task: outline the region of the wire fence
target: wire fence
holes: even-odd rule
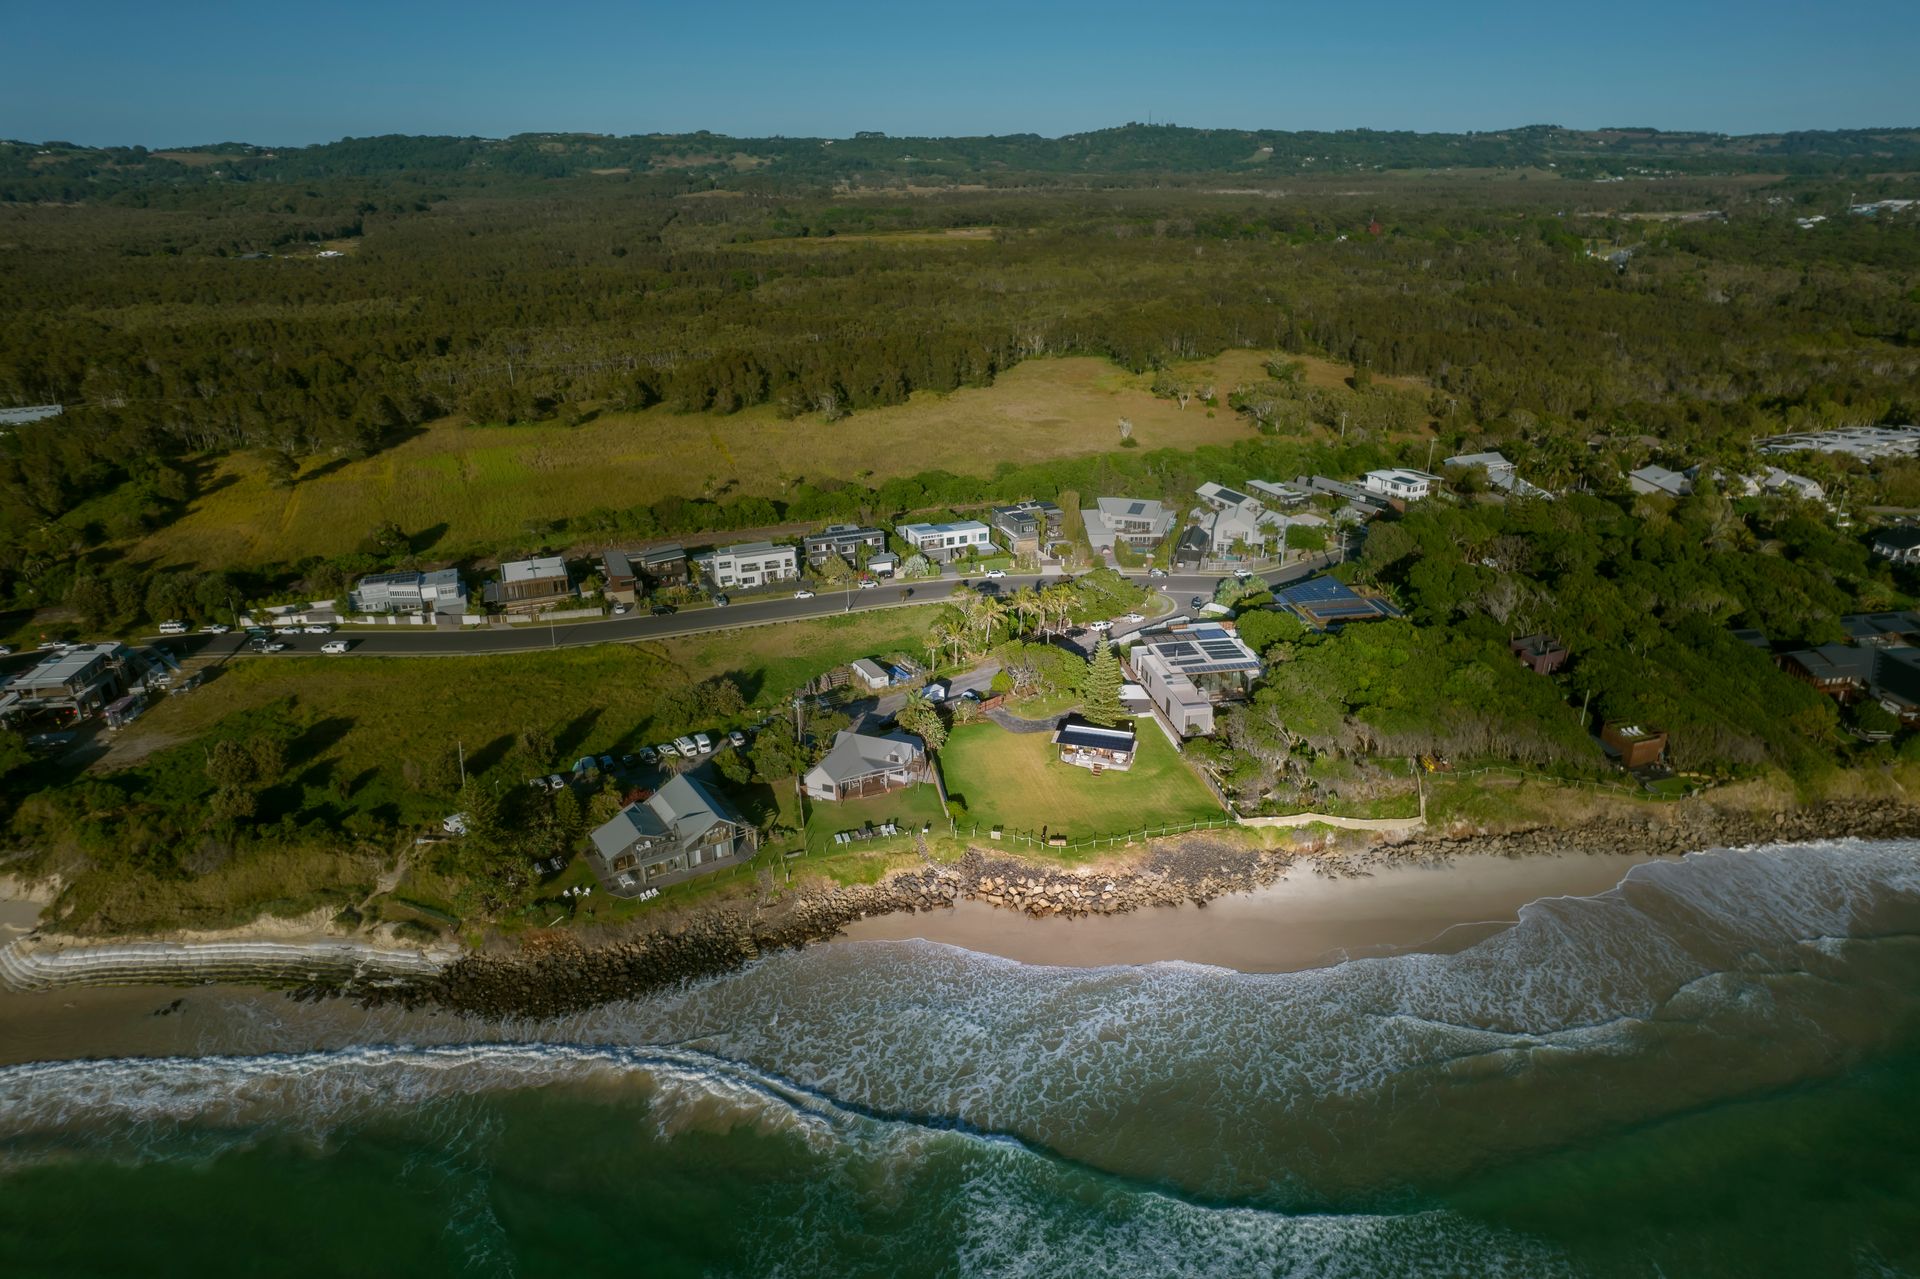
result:
[[[1114,847],[1141,840],[1240,825],[1234,818],[1222,818],[1190,823],[1152,827],[1124,833],[1072,840],[1060,835],[1039,831],[999,828],[997,835],[989,826],[987,838],[996,842],[1071,851],[1091,848]],[[971,825],[969,838],[979,839],[983,829],[977,823]],[[959,838],[959,823],[950,819],[953,834]]]

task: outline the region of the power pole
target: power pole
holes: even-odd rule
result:
[[[467,783],[467,777],[464,764],[464,750],[463,743],[456,738],[456,744],[458,755],[461,784],[463,791]]]

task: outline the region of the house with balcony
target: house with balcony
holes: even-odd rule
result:
[[[886,550],[886,532],[879,528],[847,524],[835,524],[816,534],[809,535],[803,539],[803,554],[808,563],[815,569],[822,567],[831,558],[837,556],[850,566],[857,568],[864,566],[871,557]]]
[[[0,717],[25,712],[64,714],[76,721],[101,713],[105,708],[145,685],[148,670],[134,650],[119,641],[75,645],[48,655],[26,671],[0,686]]]
[[[753,589],[797,578],[799,574],[797,551],[793,545],[759,541],[722,548],[692,559],[693,565],[714,590]]]
[[[1174,625],[1163,631],[1141,636],[1141,640],[1126,657],[1126,665],[1153,704],[1182,736],[1208,735],[1214,731],[1216,705],[1246,699],[1263,669],[1260,659],[1237,635],[1216,621]]]
[[[919,553],[936,563],[946,563],[969,554],[986,554],[993,550],[989,525],[977,520],[963,520],[939,523],[910,523],[896,526],[896,533]]]
[[[603,593],[610,599],[629,604],[637,603],[646,587],[635,561],[635,553],[624,550],[607,549],[602,556]]]
[[[1898,565],[1911,565],[1920,564],[1920,526],[1900,526],[1881,530],[1873,535],[1872,552]]]
[[[457,569],[449,567],[429,573],[399,572],[373,575],[361,578],[349,593],[350,608],[357,613],[375,615],[391,614],[432,616],[439,614],[464,615],[470,611],[468,596]]]
[[[500,565],[498,579],[486,584],[484,598],[488,605],[508,613],[535,613],[563,606],[575,598],[577,593],[564,560],[557,555],[505,562]]]
[[[1052,740],[1059,749],[1061,762],[1088,769],[1097,776],[1108,770],[1125,771],[1130,769],[1136,755],[1137,739],[1133,726],[1106,727],[1093,724],[1074,716],[1069,716],[1054,733]]]
[[[1395,502],[1410,502],[1427,498],[1438,481],[1436,476],[1408,468],[1391,468],[1366,472],[1360,486],[1368,492]]]
[[[692,580],[689,560],[683,547],[678,543],[669,542],[647,549],[632,557],[640,581],[648,590],[657,591],[688,586]]]
[[[1159,544],[1173,528],[1178,513],[1157,500],[1105,497],[1097,499],[1096,507],[1082,511],[1088,541],[1095,551],[1109,551],[1118,543],[1123,543],[1136,550],[1149,551]]]
[[[591,833],[588,861],[605,890],[617,896],[628,897],[738,865],[751,858],[757,847],[758,833],[704,784],[685,774],[671,778],[646,800],[629,805]]]
[[[1008,506],[996,507],[991,511],[992,524],[1002,543],[1014,554],[1041,554],[1063,534],[1064,512],[1053,502],[1041,500],[1028,500]]]
[[[837,801],[878,795],[927,781],[928,767],[924,743],[916,736],[903,732],[870,735],[843,729],[837,733],[831,750],[801,779],[806,795],[821,801]]]

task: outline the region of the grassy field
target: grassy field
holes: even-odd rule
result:
[[[913,847],[911,832],[927,822],[935,823],[933,834],[944,836],[948,833],[948,824],[934,787],[929,783],[880,796],[833,802],[809,802],[810,813],[807,842],[809,855],[849,851],[834,843],[835,833],[858,829],[869,823],[877,827],[888,821],[900,823],[903,833],[899,836],[862,841],[855,849],[879,849],[902,846]]]
[[[368,460],[313,459],[291,493],[270,486],[258,456],[225,459],[186,515],[131,548],[133,558],[161,565],[225,566],[283,562],[353,550],[377,525],[392,519],[411,533],[437,529],[436,547],[464,551],[518,536],[528,521],[560,518],[598,508],[624,508],[669,496],[776,495],[800,479],[883,479],[933,469],[985,475],[1004,462],[1029,462],[1108,451],[1118,446],[1117,419],[1130,417],[1140,448],[1188,448],[1245,438],[1251,430],[1234,412],[1154,398],[1149,381],[1096,358],[1029,360],[1002,374],[992,387],[916,396],[906,405],[871,410],[834,425],[809,417],[783,421],[767,406],[729,416],[674,414],[662,408],[606,416],[576,427],[555,423],[502,427],[467,427],[443,420]],[[1240,350],[1180,370],[1218,383],[1222,391],[1259,375],[1260,354]],[[1315,379],[1343,376],[1337,366],[1314,364],[1308,372]]]
[[[1094,777],[1088,770],[1061,763],[1047,733],[1013,734],[987,723],[955,729],[941,755],[949,796],[965,803],[969,819],[981,827],[982,838],[993,824],[1025,832],[1063,834],[1072,839],[1122,834],[1165,825],[1174,825],[1223,817],[1222,808],[1155,727],[1142,722],[1135,763],[1131,771]]]

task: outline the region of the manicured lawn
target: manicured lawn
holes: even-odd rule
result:
[[[868,849],[911,844],[911,834],[925,822],[934,822],[934,835],[948,834],[948,825],[935,788],[928,783],[864,799],[829,802],[809,800],[808,855],[842,851],[843,846],[833,843],[835,833],[860,829],[869,823],[877,827],[890,820],[899,823],[902,835],[863,841],[853,848]]]
[[[1061,763],[1047,733],[1012,734],[988,722],[955,729],[940,756],[950,797],[964,799],[970,824],[977,824],[981,841],[996,823],[1011,831],[1063,834],[1072,839],[1115,835],[1224,817],[1222,808],[1155,726],[1144,720],[1139,724],[1138,751],[1132,770],[1093,776],[1089,770]]]

